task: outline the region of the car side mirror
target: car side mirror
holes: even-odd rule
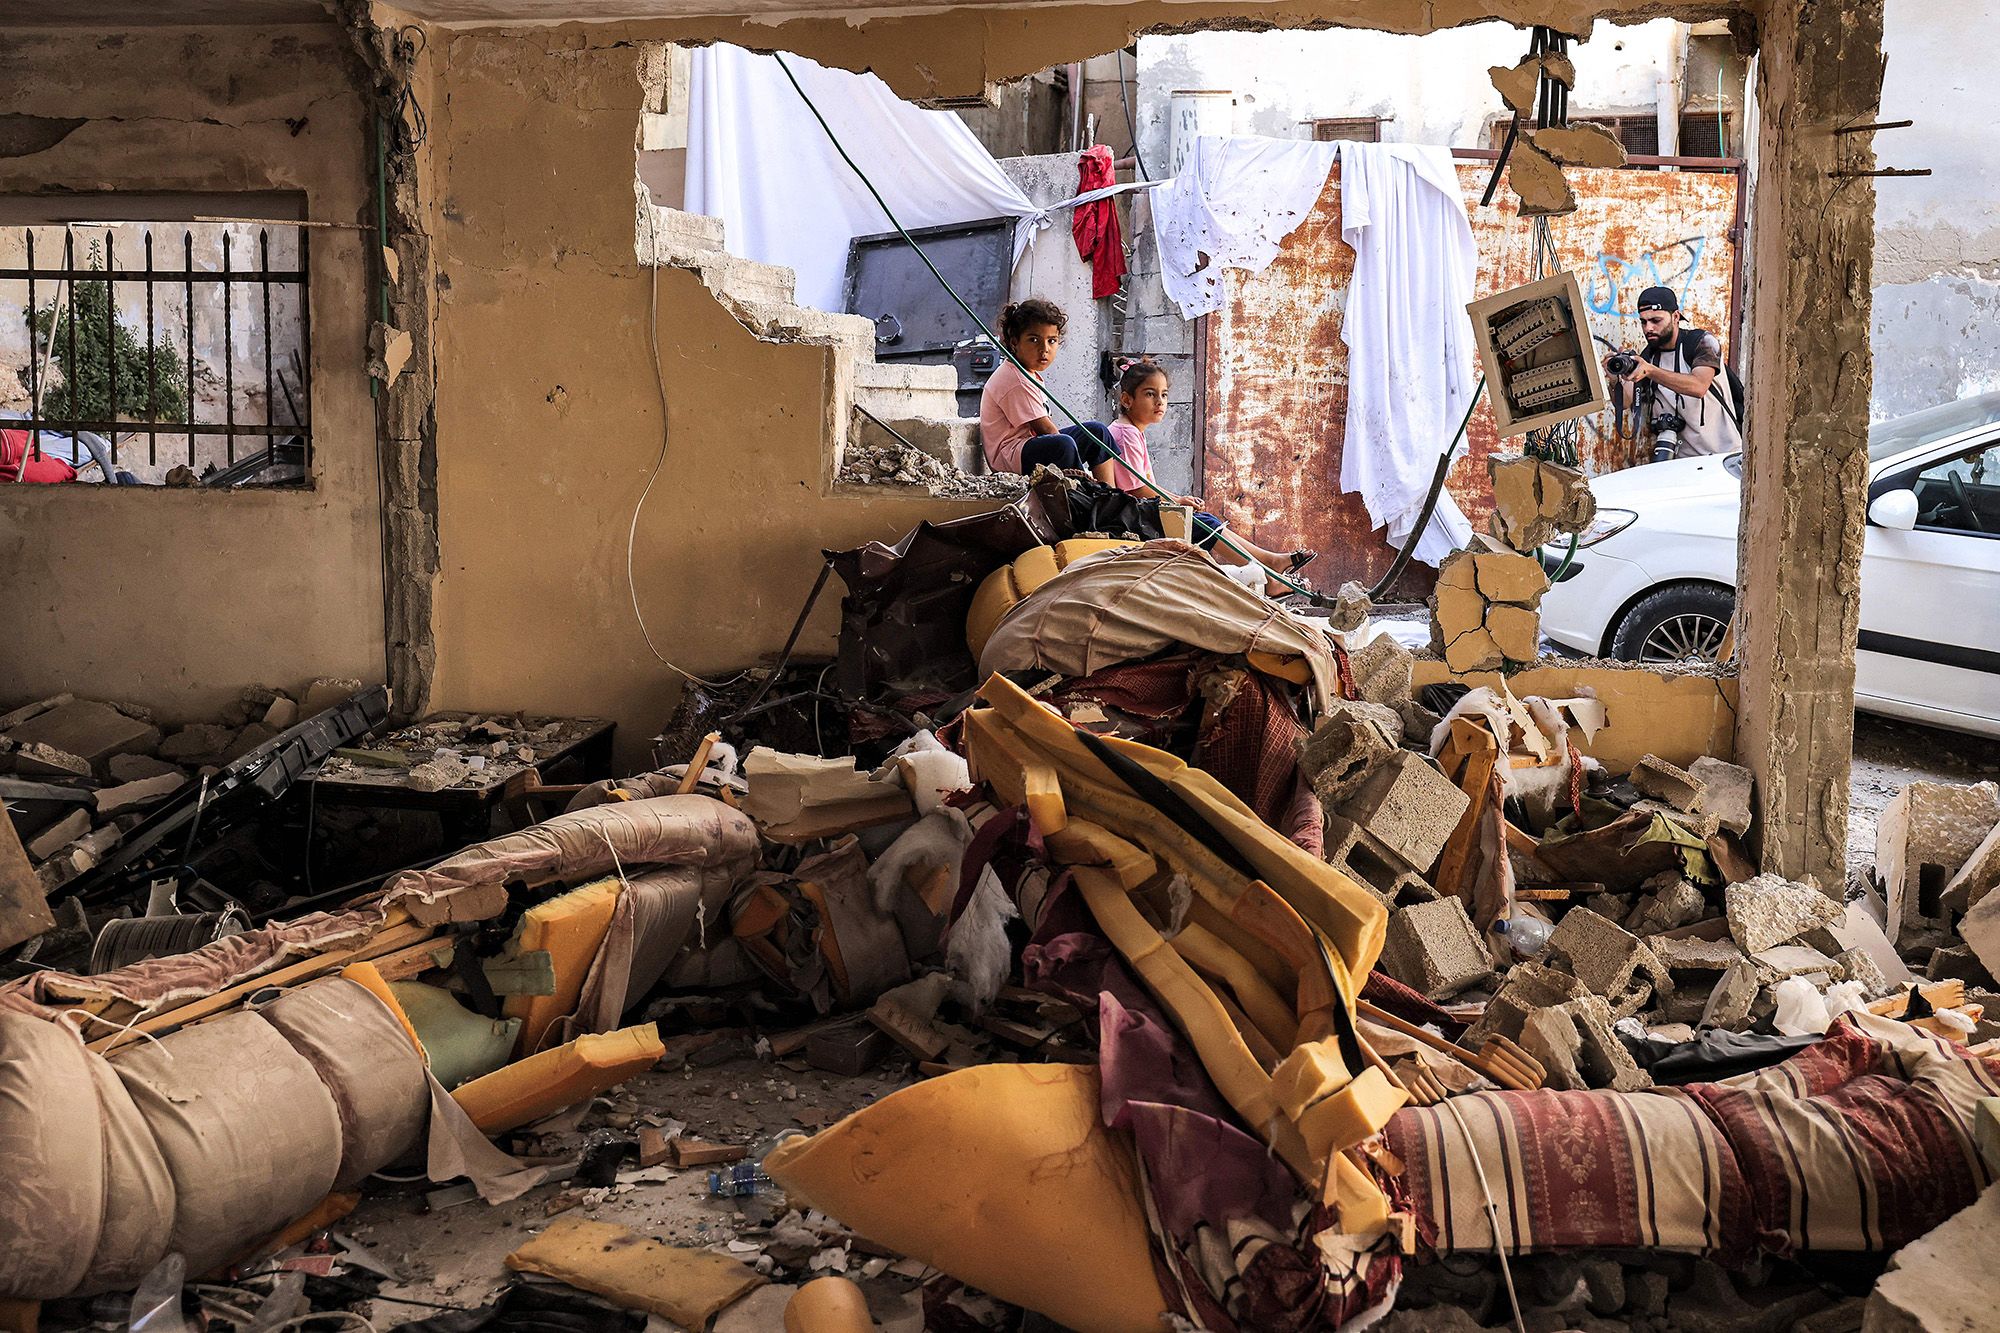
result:
[[[1914,529],[1919,513],[1919,503],[1916,494],[1911,489],[1898,489],[1883,493],[1870,503],[1867,516],[1870,522],[1883,528],[1907,531]]]

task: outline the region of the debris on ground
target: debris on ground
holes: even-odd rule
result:
[[[847,484],[879,486],[901,486],[922,489],[940,498],[1007,500],[1017,498],[1027,487],[1030,479],[1019,473],[965,473],[929,453],[901,443],[891,441],[877,444],[849,443],[843,452],[839,480]]]

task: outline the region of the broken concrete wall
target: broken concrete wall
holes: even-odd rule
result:
[[[1056,302],[1068,315],[1069,323],[1056,364],[1043,377],[1053,395],[1085,420],[1111,420],[1117,407],[1100,375],[1101,355],[1111,347],[1110,301],[1092,298],[1092,265],[1079,254],[1071,230],[1072,210],[1053,215],[1050,226],[1039,231],[1011,277],[1010,296],[1015,301],[1035,295]],[[1078,154],[1059,153],[1039,156],[1006,158],[1000,162],[1001,169],[1037,206],[1046,207],[1074,197],[1078,191]],[[980,312],[998,332],[995,312]],[[1068,424],[1058,409],[1051,412],[1061,426]]]
[[[619,721],[620,763],[635,763],[675,702],[681,678],[652,654],[633,612],[634,584],[627,580],[627,532],[662,449],[660,395],[649,345],[656,275],[659,364],[667,405],[665,458],[638,522],[630,557],[638,604],[659,653],[694,673],[721,673],[777,652],[819,570],[822,550],[896,538],[918,522],[992,507],[883,490],[837,489],[832,480],[847,417],[855,351],[847,346],[761,340],[725,310],[695,270],[642,266],[634,235],[641,199],[635,173],[642,110],[659,78],[659,50],[549,28],[518,34],[433,31],[439,93],[430,118],[437,168],[438,355],[437,462],[441,572],[437,594],[435,706],[599,715]],[[831,587],[800,645],[803,653],[830,653],[839,600]]]
[[[1883,120],[1915,119],[1913,127],[1882,132],[1877,151],[1883,166],[1931,168],[1930,177],[1885,179],[1876,183],[1876,244],[1872,345],[1876,368],[1871,412],[1879,420],[2000,387],[2000,345],[1989,334],[2000,313],[2000,163],[1992,149],[1992,93],[1965,64],[1965,35],[2000,29],[2000,0],[1977,0],[1946,8],[1924,0],[1889,0],[1885,7]]]
[[[212,196],[209,215],[231,215],[231,195],[302,192],[307,217],[350,225],[315,230],[311,238],[313,484],[310,490],[217,491],[72,485],[0,487],[0,555],[8,571],[7,634],[0,637],[0,692],[13,699],[71,690],[148,705],[173,720],[212,714],[251,682],[291,683],[328,675],[381,679],[383,628],[373,413],[365,364],[374,275],[370,235],[351,226],[372,219],[368,126],[346,37],[332,24],[207,28],[141,27],[118,31],[19,29],[0,34],[0,120],[48,132],[0,137],[0,193],[47,220],[74,216],[76,193],[121,192]]]

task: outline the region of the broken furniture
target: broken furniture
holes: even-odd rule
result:
[[[587,781],[612,775],[611,757],[615,724],[604,720],[524,717],[507,720],[460,714],[437,714],[367,746],[333,754],[307,774],[311,802],[324,807],[346,806],[428,812],[440,818],[445,846],[455,848],[487,837],[496,810],[515,794],[508,784],[532,768],[539,781]],[[451,742],[445,755],[425,734],[427,727],[470,722],[474,731]],[[409,743],[397,745],[397,737],[414,733]]]

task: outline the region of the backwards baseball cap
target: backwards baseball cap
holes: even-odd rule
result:
[[[1636,309],[1641,313],[1649,311],[1678,312],[1679,306],[1675,294],[1670,288],[1663,286],[1653,286],[1643,290],[1638,299]]]

